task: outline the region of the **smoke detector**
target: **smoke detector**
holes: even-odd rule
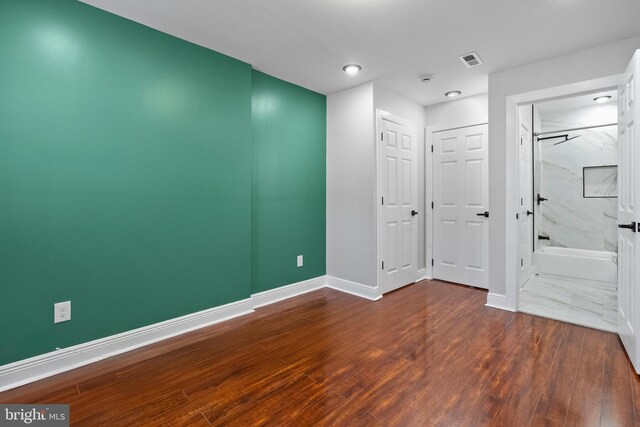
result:
[[[484,62],[475,51],[470,53],[466,54],[459,57],[459,58],[462,62],[467,68],[472,68],[483,64]]]
[[[420,79],[421,83],[430,83],[436,77],[432,74],[425,74],[421,76],[420,75]]]

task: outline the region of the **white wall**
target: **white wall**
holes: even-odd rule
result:
[[[376,108],[411,121],[415,124],[418,146],[418,195],[418,211],[424,214],[424,133],[425,121],[424,108],[377,83],[369,83],[327,96],[327,275],[371,287],[377,287],[377,275],[376,160],[375,124]],[[424,216],[422,214],[418,229],[418,269],[425,267],[425,237]]]
[[[440,127],[453,126],[457,127],[461,124],[476,124],[486,122],[488,115],[488,93],[472,96],[456,100],[450,101],[425,107],[426,121],[427,126],[436,126]]]
[[[377,286],[376,264],[377,266],[376,215],[374,204],[376,193],[374,123],[374,97],[373,84],[369,83],[351,89],[327,96],[327,215],[326,246],[327,275],[373,287]]]
[[[507,173],[511,174],[513,165],[507,168],[507,97],[539,90],[572,84],[619,74],[624,71],[635,50],[640,48],[640,36],[609,44],[495,73],[489,75],[489,130],[490,140],[489,144],[490,154],[490,203],[492,214],[490,225],[490,295],[505,296],[507,269],[516,268],[507,264],[506,247],[506,230],[515,228],[515,212],[507,218],[507,194],[515,194],[514,183],[507,181]]]
[[[382,110],[410,121],[415,125],[418,147],[418,212],[418,270],[425,269],[426,259],[425,253],[426,247],[425,220],[426,220],[425,197],[425,181],[424,177],[425,169],[425,131],[425,116],[424,107],[394,92],[381,84],[374,82],[374,108]]]

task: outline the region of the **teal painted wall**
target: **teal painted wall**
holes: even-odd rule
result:
[[[251,199],[252,195],[251,96],[251,66],[72,0],[1,0],[0,7],[0,280],[2,307],[0,311],[0,365],[54,350],[248,297],[251,291]],[[72,300],[72,321],[53,325],[53,303]]]
[[[320,276],[325,275],[326,183],[326,97],[259,72],[253,71],[253,176],[252,213],[252,289],[254,293]],[[304,255],[304,266],[299,269],[296,265],[296,255]]]

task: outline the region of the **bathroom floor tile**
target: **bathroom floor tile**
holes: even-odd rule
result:
[[[617,289],[615,284],[577,279],[568,279],[545,276],[535,275],[520,289],[519,311],[611,332],[615,332],[617,328]]]

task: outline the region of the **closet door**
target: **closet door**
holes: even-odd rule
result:
[[[433,133],[433,186],[434,196],[433,249],[434,253],[433,266],[434,278],[488,289],[488,223],[489,219],[488,196],[488,126],[486,124]]]
[[[378,217],[378,250],[380,266],[379,280],[383,292],[388,292],[408,284],[415,282],[417,273],[417,220],[419,213],[417,209],[417,143],[414,129],[404,121],[389,115],[381,118],[378,125],[380,131],[378,143],[378,198],[379,202]]]

